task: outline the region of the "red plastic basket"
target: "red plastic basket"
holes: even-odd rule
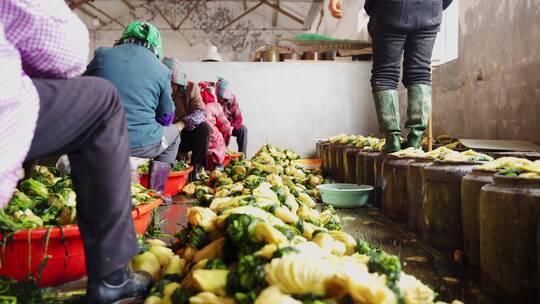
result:
[[[141,205],[136,208],[132,211],[132,215],[134,223],[136,233],[142,235],[145,233],[148,228],[150,221],[150,217],[153,210],[163,203],[162,199],[158,199],[153,202],[146,204]]]
[[[311,170],[315,169],[319,169],[322,167],[323,161],[322,159],[297,159],[299,160],[295,160],[294,163],[295,164],[305,169],[309,169]]]
[[[231,160],[236,159],[240,159],[241,157],[241,153],[233,153],[231,154],[226,154],[223,162],[223,166],[225,167],[229,164]]]
[[[78,225],[65,225],[63,229],[63,238],[61,228],[57,227],[51,228],[49,241],[46,249],[46,240],[47,228],[40,228],[29,231],[25,230],[15,233],[7,242],[5,248],[0,249],[0,276],[6,276],[21,280],[31,273],[37,279],[39,267],[45,256],[49,256],[43,269],[41,279],[37,284],[42,287],[59,285],[79,279],[86,275],[86,270],[84,248]],[[149,226],[151,211],[164,202],[159,198],[152,202],[139,206],[132,211],[132,215],[136,232],[143,235]],[[0,234],[0,241],[4,236]]]
[[[232,159],[240,159],[241,157],[241,153],[235,153],[231,154],[226,154],[222,163],[223,167],[225,167],[229,164]],[[213,170],[215,169],[215,165],[212,158],[212,155],[208,155],[207,158],[208,165],[207,165],[206,169],[209,170]]]
[[[6,247],[1,250],[1,258],[0,275],[12,277],[17,280],[23,279],[30,273],[37,278],[38,276],[38,267],[45,256],[49,256],[43,269],[41,280],[38,282],[40,286],[47,286],[63,284],[83,277],[86,273],[85,257],[83,244],[80,234],[78,225],[68,225],[63,227],[64,237],[62,237],[62,229],[56,227],[51,229],[47,251],[45,241],[48,228],[20,231],[14,234],[11,239],[7,241]]]
[[[163,194],[173,196],[177,195],[183,188],[186,184],[188,179],[189,173],[193,172],[193,167],[189,167],[183,171],[177,172],[171,172],[168,178]],[[146,188],[148,188],[149,178],[149,174],[141,174],[140,179],[140,184]]]

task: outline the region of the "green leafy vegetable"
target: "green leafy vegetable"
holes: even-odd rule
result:
[[[238,303],[253,303],[257,296],[266,286],[264,265],[265,266],[268,260],[252,255],[246,255],[241,257],[239,261],[237,270],[229,273],[227,280],[227,284],[226,289],[228,294],[234,296]]]
[[[24,180],[20,185],[20,189],[26,194],[31,197],[35,197],[37,199],[45,200],[49,197],[49,193],[48,189],[46,185],[34,179],[30,178],[31,179]]]
[[[195,290],[188,288],[182,288],[180,287],[173,291],[173,292],[170,297],[173,304],[188,304],[189,302],[189,298],[193,296],[197,293]]]
[[[288,225],[282,226],[284,225],[276,225],[274,227],[286,236],[288,240],[292,240],[296,235],[300,235],[300,232],[294,227]]]
[[[288,246],[286,247],[280,248],[275,251],[272,257],[273,258],[279,258],[291,253],[299,253],[299,252],[296,248]]]
[[[222,259],[217,259],[211,259],[207,261],[204,267],[204,269],[227,269],[227,265],[225,263]]]
[[[178,240],[176,245],[175,250],[189,244],[196,249],[201,249],[209,243],[209,239],[207,234],[204,229],[205,228],[199,227],[189,227],[182,230],[175,235]]]

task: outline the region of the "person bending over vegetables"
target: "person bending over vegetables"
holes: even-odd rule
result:
[[[199,86],[191,81],[187,81],[186,76],[179,61],[174,58],[168,57],[163,60],[164,64],[172,70],[171,82],[172,90],[172,95],[175,105],[175,115],[174,122],[181,130],[181,143],[179,148],[179,152],[184,152],[192,151],[191,163],[194,168],[191,174],[191,180],[199,180],[199,173],[202,168],[206,167],[207,163],[207,157],[211,128],[206,122],[206,112],[204,103],[201,96]]]
[[[89,40],[87,30],[84,25],[63,1],[4,0],[0,2],[0,128],[0,208],[8,203],[22,174],[22,163],[50,154],[67,153],[71,162],[73,183],[77,194],[77,220],[84,244],[88,277],[87,302],[95,304],[110,303],[123,299],[142,297],[147,290],[150,280],[147,275],[131,272],[125,267],[138,251],[138,246],[131,214],[129,147],[128,132],[123,108],[116,90],[108,81],[99,78],[87,77],[74,78],[82,73],[87,62]]]
[[[172,125],[175,109],[171,95],[170,70],[159,61],[162,56],[162,46],[160,34],[156,27],[146,22],[132,22],[127,26],[120,39],[113,47],[107,48],[101,47],[96,50],[93,59],[88,66],[85,74],[105,78],[114,84],[118,91],[122,103],[125,109],[130,141],[131,155],[137,157],[154,159],[150,165],[150,175],[149,186],[159,192],[163,190],[171,168],[175,163],[180,140],[179,126]]]
[[[443,11],[451,4],[452,0],[366,0],[364,8],[370,17],[368,25],[368,30],[372,38],[373,58],[373,65],[371,83],[380,130],[385,135],[386,141],[383,149],[387,152],[398,151],[402,149],[398,92],[398,84],[400,77],[400,67],[403,56],[403,83],[407,89],[408,98],[406,127],[409,131],[404,147],[411,147],[420,148],[422,136],[426,130],[431,106],[432,91],[431,82],[431,58],[436,36],[440,29]],[[329,7],[331,14],[336,18],[342,18],[342,0],[330,0]]]
[[[232,128],[225,114],[224,114],[222,106],[216,101],[215,89],[210,82],[200,82],[199,85],[201,92],[201,96],[205,105],[207,115],[206,119],[208,124],[211,128],[212,132],[211,131],[208,153],[208,160],[211,160],[210,168],[216,167],[221,169],[226,153],[226,145],[231,135],[231,130]]]
[[[241,111],[236,97],[233,93],[231,89],[230,83],[224,78],[218,77],[218,81],[216,83],[216,93],[218,101],[223,107],[224,112],[232,126],[232,136],[236,137],[239,152],[246,153],[247,149],[247,127],[243,123],[243,119]],[[230,141],[227,141],[226,144],[228,146]]]

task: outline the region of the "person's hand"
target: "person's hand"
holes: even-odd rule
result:
[[[183,130],[184,127],[185,129],[185,123],[181,120],[173,124],[181,131]]]
[[[338,19],[342,18],[343,14],[342,9],[342,0],[330,0],[328,9],[329,7],[330,12],[333,17]]]

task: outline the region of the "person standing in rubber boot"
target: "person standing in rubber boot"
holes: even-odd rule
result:
[[[119,301],[141,300],[147,292],[151,279],[148,274],[129,272],[127,265],[139,250],[131,214],[129,140],[124,111],[116,89],[109,81],[94,77],[79,77],[86,67],[89,48],[89,37],[87,28],[62,0],[37,1],[27,0],[0,0],[0,155],[0,209],[8,204],[18,182],[23,176],[22,164],[53,154],[68,154],[71,166],[71,174],[77,198],[77,223],[80,229],[85,251],[88,282],[85,302],[95,304],[115,303]]]
[[[233,128],[231,133],[236,139],[238,147],[238,152],[246,153],[247,149],[247,127],[243,123],[243,119],[239,104],[235,96],[232,91],[230,83],[224,78],[218,77],[218,81],[216,83],[216,93],[218,101],[222,106],[224,112],[227,117]],[[227,141],[226,144],[228,146],[230,141]]]
[[[175,108],[171,95],[172,91],[170,81],[171,71],[161,63],[162,53],[162,43],[160,33],[155,26],[147,22],[131,22],[127,27],[116,44],[112,47],[101,47],[96,50],[85,74],[104,78],[113,83],[117,89],[126,113],[130,142],[131,156],[151,159],[149,177],[149,187],[162,193],[171,169],[175,163],[180,141],[180,131],[177,126],[172,125],[175,113]]]
[[[371,82],[380,130],[384,133],[386,141],[383,151],[390,152],[402,150],[398,93],[398,84],[400,76],[400,66],[403,58],[403,83],[407,89],[407,119],[405,126],[409,131],[406,141],[402,148],[410,147],[420,148],[422,136],[426,130],[430,111],[432,94],[431,79],[431,58],[436,36],[440,29],[443,11],[451,4],[452,0],[366,0],[364,8],[370,17],[368,29],[372,39],[373,57],[373,65]],[[342,0],[330,0],[329,7],[331,14],[338,19],[342,17]]]
[[[199,174],[202,169],[206,167],[211,128],[206,122],[206,112],[204,103],[202,99],[200,90],[198,85],[188,80],[183,70],[180,62],[176,58],[166,57],[163,62],[172,72],[171,80],[172,92],[172,97],[175,104],[175,114],[174,123],[181,131],[181,141],[177,158],[180,156],[180,152],[186,153],[192,151],[191,164],[194,169],[189,176],[192,181],[199,180]]]

